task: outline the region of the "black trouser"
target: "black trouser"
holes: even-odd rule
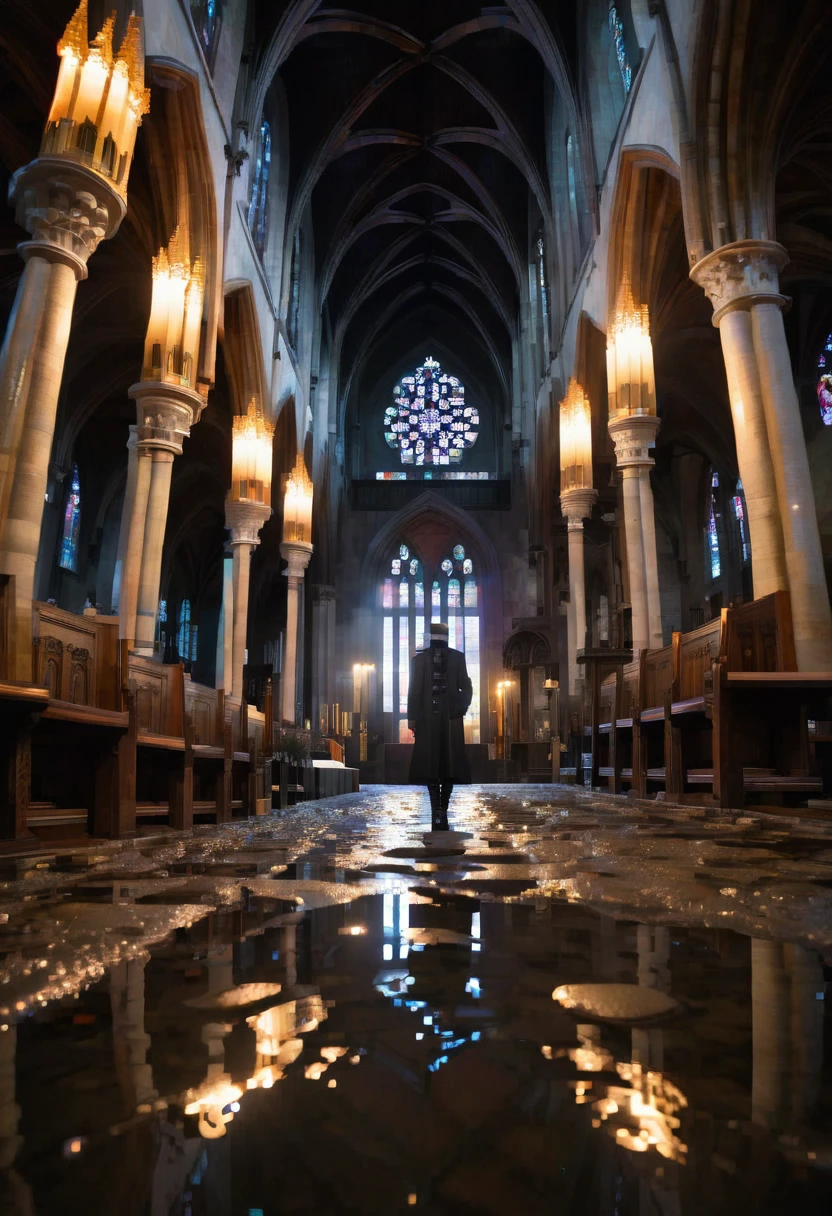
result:
[[[447,814],[450,800],[453,789],[453,784],[446,781],[433,780],[427,783],[431,807],[433,825],[441,824],[446,830],[448,825]]]

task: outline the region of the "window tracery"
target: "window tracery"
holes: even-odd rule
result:
[[[73,465],[72,478],[66,504],[59,565],[61,568],[74,573],[77,569],[78,547],[81,503],[79,473],[77,464]]]
[[[389,574],[382,580],[382,709],[393,716],[393,738],[401,742],[411,742],[411,736],[407,726],[407,705],[411,656],[429,644],[429,620],[440,620],[449,626],[449,646],[464,653],[474,691],[471,706],[464,720],[466,742],[479,743],[481,734],[480,598],[474,563],[461,544],[455,545],[440,564],[429,584],[420,559],[403,543],[390,564]],[[430,586],[429,604],[425,593]]]
[[[178,617],[177,640],[177,649],[180,658],[186,662],[192,662],[196,660],[197,652],[198,626],[192,623],[191,616],[191,604],[189,599],[184,599],[181,604]]]
[[[477,408],[466,404],[465,388],[457,378],[442,372],[440,363],[429,356],[415,372],[402,378],[394,389],[394,404],[386,408],[384,420],[385,439],[389,447],[398,450],[402,464],[419,466],[460,464],[465,450],[473,447],[479,435],[479,413]]]

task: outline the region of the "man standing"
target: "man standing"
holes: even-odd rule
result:
[[[454,784],[471,784],[471,774],[465,751],[463,720],[472,700],[473,688],[467,670],[464,654],[448,646],[449,627],[439,622],[430,622],[430,647],[412,658],[408,703],[408,726],[416,734],[410,770],[410,783],[427,785],[430,798],[433,830],[449,831],[448,808]]]

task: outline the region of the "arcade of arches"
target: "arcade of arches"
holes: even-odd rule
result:
[[[80,787],[63,796],[40,768],[66,727],[79,746],[96,747],[61,703],[104,714],[135,714],[137,730],[222,749],[227,728],[240,755],[257,735],[259,801],[276,731],[345,759],[364,781],[402,781],[411,744],[405,711],[410,663],[432,618],[445,621],[475,680],[465,739],[479,780],[560,777],[653,796],[743,801],[743,769],[725,779],[710,739],[721,685],[740,672],[801,673],[804,712],[778,724],[805,739],[800,756],[747,755],[745,763],[818,792],[832,646],[828,584],[832,559],[832,267],[828,173],[832,123],[825,89],[830,17],[821,1],[749,8],[734,0],[680,6],[661,0],[521,0],[490,8],[462,1],[335,9],[307,2],[149,0],[135,16],[89,1],[47,0],[34,15],[3,4],[1,164],[9,199],[0,305],[5,326],[0,429],[0,577],[11,774],[6,836],[27,831],[28,805],[86,804],[102,797]],[[640,715],[654,708],[668,724],[667,741],[639,730]],[[98,816],[98,831],[123,831],[124,799]],[[739,692],[719,729],[744,731]],[[195,800],[213,804],[212,781],[195,773]],[[29,720],[41,701],[46,686],[49,730]],[[692,725],[671,707],[695,700],[700,715]],[[157,787],[136,797],[163,805]]]

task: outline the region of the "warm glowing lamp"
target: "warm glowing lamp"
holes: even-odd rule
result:
[[[284,498],[283,541],[291,543],[311,544],[313,496],[313,486],[307,472],[303,456],[299,454],[294,468],[286,483]]]
[[[177,227],[166,248],[162,248],[152,263],[152,287],[151,310],[146,339],[143,378],[147,381],[160,381],[193,390],[197,387],[197,378],[204,292],[204,271],[199,257],[191,264],[185,240]]]
[[[629,280],[625,275],[619,292],[615,313],[608,329],[607,354],[607,366],[610,419],[625,416],[656,414],[655,382],[652,347],[649,324],[649,313],[646,305],[636,306]]]
[[[82,0],[57,46],[61,62],[54,96],[41,144],[41,155],[63,157],[86,166],[108,178],[122,195],[126,195],[127,181],[138,127],[149,108],[149,92],[144,85],[144,60],[139,16],[131,15],[119,51],[113,52],[114,15],[106,19],[97,36],[90,43],[88,25],[88,0]]]
[[[274,425],[267,420],[253,398],[245,415],[234,417],[233,422],[232,467],[232,484],[230,496],[234,501],[271,505],[272,460]]]
[[[592,488],[592,456],[591,405],[580,385],[574,378],[569,381],[567,394],[560,405],[560,441],[561,491]]]

